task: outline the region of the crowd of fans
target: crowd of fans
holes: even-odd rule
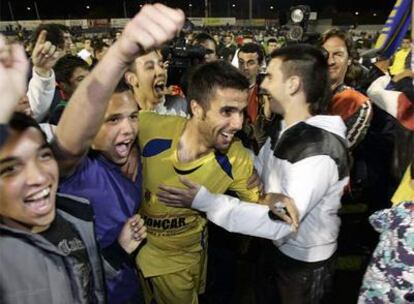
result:
[[[182,29],[185,20],[182,11],[157,4],[145,6],[122,30],[109,35],[74,35],[69,28],[59,24],[41,24],[21,45],[0,40],[0,196],[0,303],[149,303],[167,304],[200,303],[335,303],[336,266],[341,249],[355,247],[365,254],[363,277],[357,303],[408,303],[414,301],[413,274],[413,211],[414,93],[410,36],[405,37],[393,58],[385,58],[379,51],[364,57],[362,50],[373,48],[374,37],[364,33],[355,34],[333,28],[304,43],[290,41],[278,29]],[[360,222],[348,225],[345,211],[361,204]],[[251,299],[240,297],[248,289]],[[359,232],[349,238],[347,231]]]

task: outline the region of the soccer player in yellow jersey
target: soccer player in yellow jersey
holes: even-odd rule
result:
[[[214,193],[223,193],[228,190],[234,191],[242,199],[256,203],[259,198],[258,188],[248,189],[247,182],[253,171],[253,161],[249,152],[234,137],[235,133],[241,129],[244,117],[243,112],[247,105],[249,82],[239,71],[227,63],[218,61],[199,66],[190,78],[187,95],[191,115],[189,119],[173,116],[161,116],[152,112],[141,112],[139,118],[139,142],[142,155],[145,197],[140,212],[146,223],[148,236],[146,245],[142,247],[137,257],[137,263],[145,278],[146,292],[146,303],[155,300],[157,304],[183,304],[198,303],[198,294],[203,292],[205,274],[207,233],[205,216],[197,211],[191,209],[169,207],[159,201],[156,195],[161,184],[172,186],[184,187],[180,181],[180,176],[203,185]]]

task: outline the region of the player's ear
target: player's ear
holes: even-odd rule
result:
[[[190,104],[191,112],[196,119],[202,119],[204,116],[204,110],[202,106],[195,100],[194,99],[190,101]]]

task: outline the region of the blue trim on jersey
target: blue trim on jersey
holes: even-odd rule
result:
[[[172,140],[168,139],[152,139],[145,145],[142,152],[142,156],[145,157],[151,157],[159,154],[170,148],[172,144]]]
[[[231,179],[233,179],[232,172],[232,166],[226,154],[223,154],[217,151],[215,153],[215,157],[217,161],[220,166]]]

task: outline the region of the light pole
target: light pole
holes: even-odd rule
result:
[[[15,21],[15,19],[13,9],[10,1],[8,1],[8,5],[10,14],[13,21]]]
[[[204,13],[206,19],[207,18],[209,17],[208,9],[209,11],[209,5],[208,0],[205,0],[205,6],[204,10],[205,14]]]
[[[251,27],[252,23],[252,0],[249,0],[249,24]]]
[[[189,13],[189,17],[192,17],[192,8],[193,6],[191,2],[188,6],[189,8],[188,7]]]
[[[38,8],[36,1],[34,1],[34,6],[37,19],[40,20],[40,16]]]
[[[126,0],[123,0],[123,6],[124,18],[127,18],[127,11],[126,4]]]

